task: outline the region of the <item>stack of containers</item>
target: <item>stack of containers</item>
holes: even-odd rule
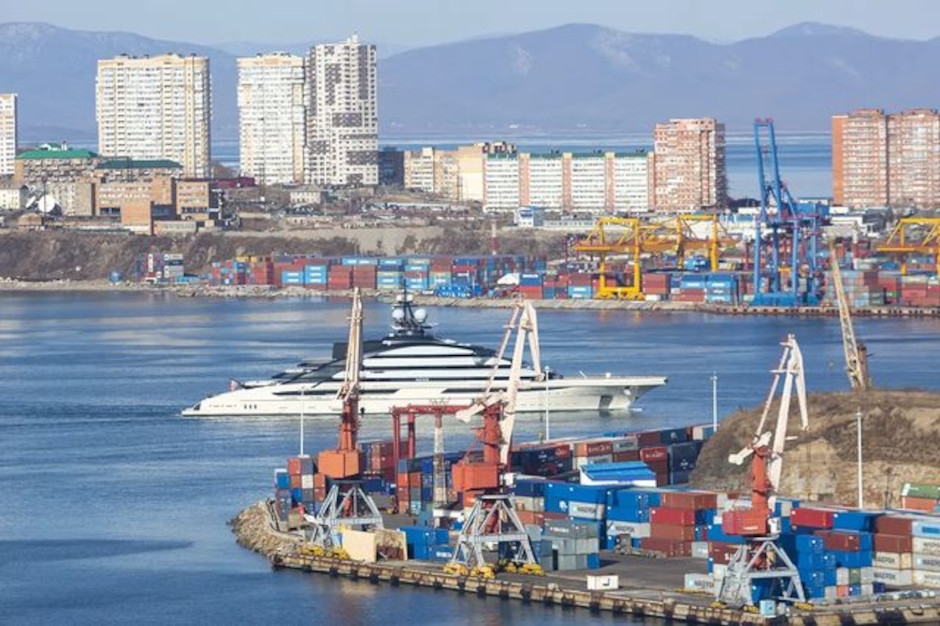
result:
[[[398,465],[396,483],[397,487],[396,492],[399,513],[404,514],[419,515],[422,509],[421,494],[422,481],[420,460],[414,459],[400,459]]]
[[[663,300],[668,299],[670,292],[670,273],[654,272],[642,274],[641,281],[643,291],[647,296],[647,300]]]
[[[403,283],[403,260],[399,258],[391,258],[387,259],[379,259],[376,274],[376,289],[384,291],[392,291],[401,290]]]
[[[294,508],[290,485],[290,475],[286,468],[276,469],[274,473],[274,505],[279,519],[286,522],[288,520],[290,511]]]
[[[537,478],[517,479],[513,488],[515,508],[522,524],[543,526],[545,521],[545,503],[544,496],[546,480]]]
[[[705,492],[677,491],[666,491],[662,493],[660,506],[650,508],[650,537],[640,541],[640,548],[660,552],[668,556],[692,556],[694,542],[704,542],[708,540],[707,527],[713,520],[717,504],[717,494]],[[698,548],[704,552],[705,548],[703,544]]]
[[[798,534],[812,534],[822,541],[826,556],[822,573],[823,579],[820,585],[819,576],[807,578],[804,582],[808,594],[815,598],[820,593],[828,597],[841,597],[870,595],[874,592],[873,549],[872,533],[865,529],[872,528],[873,515],[864,512],[802,506],[791,513],[790,522],[792,532]],[[835,590],[830,589],[833,585],[832,575],[825,572],[835,566]]]
[[[181,278],[185,275],[184,266],[183,254],[179,253],[163,253],[163,278],[170,282],[174,282]],[[259,282],[258,284],[269,284],[266,282]],[[263,275],[264,278],[268,278],[268,275]]]
[[[700,303],[704,301],[707,290],[706,280],[705,275],[699,274],[674,274],[671,282],[670,293],[670,299],[675,301]]]
[[[331,265],[328,270],[328,281],[327,288],[330,290],[348,290],[352,288],[353,278],[353,268],[349,265]]]
[[[737,299],[737,280],[734,274],[722,273],[713,273],[707,275],[705,280],[706,288],[705,301],[709,303],[724,304],[734,304]]]
[[[568,276],[568,299],[592,299],[594,293],[592,275],[588,273],[575,273]]]
[[[592,440],[575,442],[573,446],[573,465],[574,469],[578,469],[584,465],[613,463],[613,444],[611,438],[604,439]]]
[[[257,260],[250,262],[248,274],[248,283],[255,285],[271,285],[276,283],[275,279],[274,264],[270,258],[260,258]]]
[[[900,302],[901,290],[901,272],[897,270],[891,270],[881,269],[878,274],[878,283],[879,287],[884,293],[885,304],[896,304]]]
[[[430,261],[426,259],[413,258],[408,260],[404,266],[404,279],[407,289],[413,291],[425,291],[429,289],[429,267]]]
[[[363,452],[363,467],[366,468],[366,473],[373,476],[380,476],[386,481],[390,483],[395,482],[397,469],[394,464],[393,449],[393,443],[389,441],[376,441],[374,442],[365,442],[361,445]]]
[[[369,259],[370,263],[361,263],[353,266],[352,286],[357,288],[371,290],[376,288],[377,284],[377,269],[374,260]]]
[[[660,507],[662,493],[655,490],[626,489],[618,488],[609,491],[607,497],[607,518],[605,530],[606,542],[606,549],[612,549],[616,546],[618,541],[624,541],[628,539],[632,541],[650,538],[650,507]],[[635,546],[640,546],[638,541]]]
[[[430,560],[440,548],[449,548],[449,534],[447,529],[421,526],[401,526],[398,530],[404,532],[409,559]]]
[[[542,541],[550,543],[553,550],[553,563],[542,562],[543,569],[565,571],[575,570],[596,569],[600,568],[598,524],[592,523],[587,523],[570,520],[558,520],[546,519]],[[546,504],[548,501],[548,494],[546,494]]]
[[[280,284],[283,286],[305,286],[305,271],[302,269],[282,269],[280,275]]]
[[[885,515],[874,520],[873,555],[873,576],[875,583],[895,587],[906,587],[914,584],[913,574],[915,542],[920,555],[940,555],[940,540],[920,538],[914,540],[912,536],[913,524],[916,518]]]
[[[308,288],[317,289],[326,289],[328,284],[329,268],[329,261],[325,260],[313,260],[309,261],[304,261],[304,283]]]
[[[915,519],[911,524],[913,559],[913,583],[916,585],[935,588],[940,586],[940,520],[933,518]]]
[[[429,271],[429,282],[430,288],[435,289],[442,287],[450,287],[452,283],[452,276],[451,272],[452,258],[442,257],[433,259],[430,264]]]
[[[901,492],[901,508],[909,510],[928,512],[934,512],[940,504],[940,486],[927,484],[911,483],[904,483]]]
[[[606,529],[606,508],[607,494],[611,487],[606,486],[594,486],[557,482],[547,482],[544,488],[545,514],[559,514],[587,523],[592,523],[597,531],[594,536],[599,537]],[[550,516],[546,515],[546,523]]]
[[[533,476],[555,476],[572,471],[573,467],[573,462],[570,444],[564,443],[530,445],[522,444],[511,451],[511,467],[516,471]]]
[[[528,299],[542,299],[543,295],[543,279],[542,274],[536,273],[529,273],[525,274],[520,274],[519,280],[518,291]]]

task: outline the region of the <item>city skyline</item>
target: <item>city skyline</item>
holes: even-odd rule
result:
[[[869,0],[831,0],[824,3],[802,0],[767,5],[746,0],[722,0],[705,3],[694,0],[680,0],[651,4],[625,3],[614,0],[597,0],[587,5],[576,5],[558,0],[540,1],[524,0],[508,4],[486,0],[470,5],[423,0],[390,3],[379,0],[355,0],[337,5],[320,5],[315,16],[305,17],[306,4],[289,0],[258,15],[245,0],[230,1],[224,21],[213,6],[170,0],[152,6],[142,5],[129,14],[115,0],[99,0],[91,4],[99,10],[58,0],[47,0],[5,8],[5,22],[43,21],[71,28],[94,30],[135,31],[155,38],[186,39],[212,45],[241,42],[296,44],[343,38],[350,32],[357,32],[363,39],[396,46],[423,46],[549,28],[567,23],[595,23],[627,32],[688,34],[708,40],[731,41],[766,35],[799,22],[818,22],[859,29],[881,37],[927,39],[938,36],[934,21],[923,17],[938,13],[936,4],[927,0],[901,0],[890,4]],[[238,19],[238,15],[251,15],[251,19]]]

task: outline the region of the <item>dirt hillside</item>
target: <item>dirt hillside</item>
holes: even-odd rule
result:
[[[63,279],[82,280],[107,278],[112,269],[130,274],[137,258],[152,251],[183,253],[187,272],[207,272],[211,262],[242,255],[301,254],[328,256],[363,254],[385,255],[413,254],[485,255],[490,253],[489,231],[444,227],[410,231],[406,229],[377,229],[313,231],[279,234],[257,233],[207,233],[189,237],[144,237],[121,234],[102,234],[56,231],[34,232],[8,232],[0,234],[0,278],[16,278],[30,280]],[[524,254],[559,257],[563,248],[563,236],[557,235],[534,237],[529,233],[509,230],[499,235],[500,252],[508,254]]]
[[[901,486],[905,482],[940,483],[940,393],[911,390],[878,390],[863,394],[835,393],[812,394],[808,400],[809,430],[800,433],[798,411],[795,400],[791,406],[790,435],[797,437],[786,445],[781,494],[855,505],[857,497],[857,478],[855,413],[860,406],[863,412],[863,451],[865,496],[867,505],[898,506]],[[747,491],[748,464],[738,467],[727,462],[728,455],[742,449],[749,441],[760,419],[762,406],[729,415],[722,423],[719,430],[704,447],[692,477],[694,486],[733,491]],[[775,402],[769,417],[771,428],[776,419],[778,406]]]

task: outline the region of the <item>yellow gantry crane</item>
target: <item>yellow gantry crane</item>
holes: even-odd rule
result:
[[[830,240],[829,244],[832,279],[837,300],[846,366],[846,371],[852,391],[865,391],[872,387],[868,371],[867,349],[864,343],[857,340],[854,330],[849,304],[846,296],[838,260],[836,253],[834,240]]]
[[[597,256],[599,260],[599,283],[596,296],[603,299],[641,300],[645,298],[642,288],[640,258],[642,254],[670,252],[675,254],[680,265],[686,253],[695,250],[708,251],[711,271],[717,271],[721,248],[737,245],[735,241],[720,226],[717,215],[700,215],[684,214],[657,221],[648,220],[632,217],[604,217],[598,218],[591,232],[573,246],[575,251]],[[608,256],[627,256],[632,264],[632,284],[626,286],[608,285],[606,273]],[[697,233],[694,225],[706,222],[712,223],[708,235],[704,237]]]
[[[935,272],[940,277],[940,218],[934,217],[906,217],[899,220],[888,237],[883,244],[876,246],[879,252],[889,253],[901,255],[901,269],[902,275],[906,275],[907,269],[907,255],[916,254],[934,255],[936,267]]]

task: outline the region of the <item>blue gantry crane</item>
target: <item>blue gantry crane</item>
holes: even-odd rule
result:
[[[754,124],[754,133],[760,189],[760,214],[755,220],[755,236],[753,248],[753,265],[754,305],[792,307],[819,304],[821,292],[821,270],[818,260],[821,221],[828,208],[818,203],[797,201],[781,179],[773,123],[771,119],[757,119]],[[789,280],[785,281],[785,269],[789,267]]]

